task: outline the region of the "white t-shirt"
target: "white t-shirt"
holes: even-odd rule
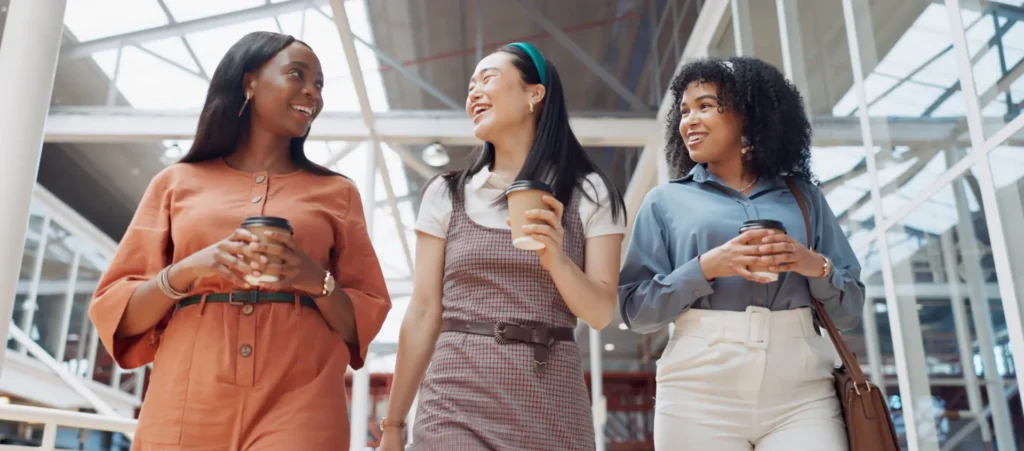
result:
[[[492,205],[493,201],[503,194],[511,182],[505,180],[485,167],[476,174],[471,177],[465,188],[465,208],[469,218],[481,226],[498,229],[509,229],[505,222],[509,214],[507,208],[498,209]],[[588,196],[581,196],[579,204],[579,215],[584,227],[585,238],[616,234],[625,234],[625,212],[620,212],[618,220],[613,220],[610,197],[606,186],[598,174],[590,173],[582,185]],[[415,229],[424,233],[441,238],[446,238],[453,206],[443,178],[438,177],[425,189],[421,203]]]

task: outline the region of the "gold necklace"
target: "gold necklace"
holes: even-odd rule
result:
[[[749,184],[744,188],[740,190],[741,194],[745,192],[753,186],[757,182],[759,177],[755,177],[755,179]]]

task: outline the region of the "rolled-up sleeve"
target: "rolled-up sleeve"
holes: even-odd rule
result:
[[[350,366],[354,369],[360,369],[364,364],[369,345],[379,332],[391,307],[391,301],[379,261],[367,230],[363,206],[357,190],[353,185],[349,190],[349,209],[342,229],[336,238],[339,248],[334,266],[337,286],[351,299],[357,336],[357,343],[348,343],[350,355]]]
[[[833,263],[834,268],[830,278],[808,278],[810,295],[822,303],[836,327],[842,330],[850,330],[857,326],[863,313],[865,298],[864,284],[860,280],[861,266],[846,236],[821,191],[814,187],[808,187],[812,194],[811,199],[815,207],[816,219],[817,252],[828,257]]]
[[[116,338],[115,334],[135,290],[142,284],[151,279],[170,262],[170,206],[172,194],[169,178],[166,171],[157,176],[150,184],[107,269],[99,281],[88,311],[90,319],[96,327],[100,341],[121,368],[132,369],[152,362],[159,344],[160,336],[170,317],[170,310],[163,320],[151,329],[137,336]]]
[[[666,236],[678,236],[675,232],[666,230],[658,210],[657,192],[653,191],[647,195],[635,221],[631,240],[620,275],[619,298],[620,313],[627,326],[632,330],[642,333],[654,332],[666,326],[698,300],[713,293],[712,284],[704,276],[697,256],[677,267],[673,265],[671,242],[667,240]]]

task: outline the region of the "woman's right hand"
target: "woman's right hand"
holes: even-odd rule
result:
[[[726,243],[703,254],[699,258],[699,262],[706,279],[711,280],[724,277],[739,276],[758,283],[768,283],[772,281],[764,277],[758,277],[748,270],[748,266],[757,263],[760,256],[759,249],[759,244],[763,238],[778,233],[774,230],[768,229],[757,229],[744,232]]]
[[[181,270],[187,271],[193,284],[197,281],[208,277],[219,276],[224,278],[233,284],[247,288],[251,287],[244,279],[245,275],[251,273],[254,269],[249,262],[258,261],[258,257],[254,252],[249,244],[259,240],[257,236],[244,229],[237,229],[228,237],[187,257],[175,265]]]
[[[400,451],[404,450],[404,440],[401,428],[390,427],[386,427],[383,432],[379,448],[380,451]]]

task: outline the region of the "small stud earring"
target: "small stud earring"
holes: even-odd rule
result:
[[[252,96],[251,92],[246,92],[245,97],[245,101],[244,101],[242,106],[239,111],[238,116],[241,117],[244,112],[246,107],[250,100]]]

